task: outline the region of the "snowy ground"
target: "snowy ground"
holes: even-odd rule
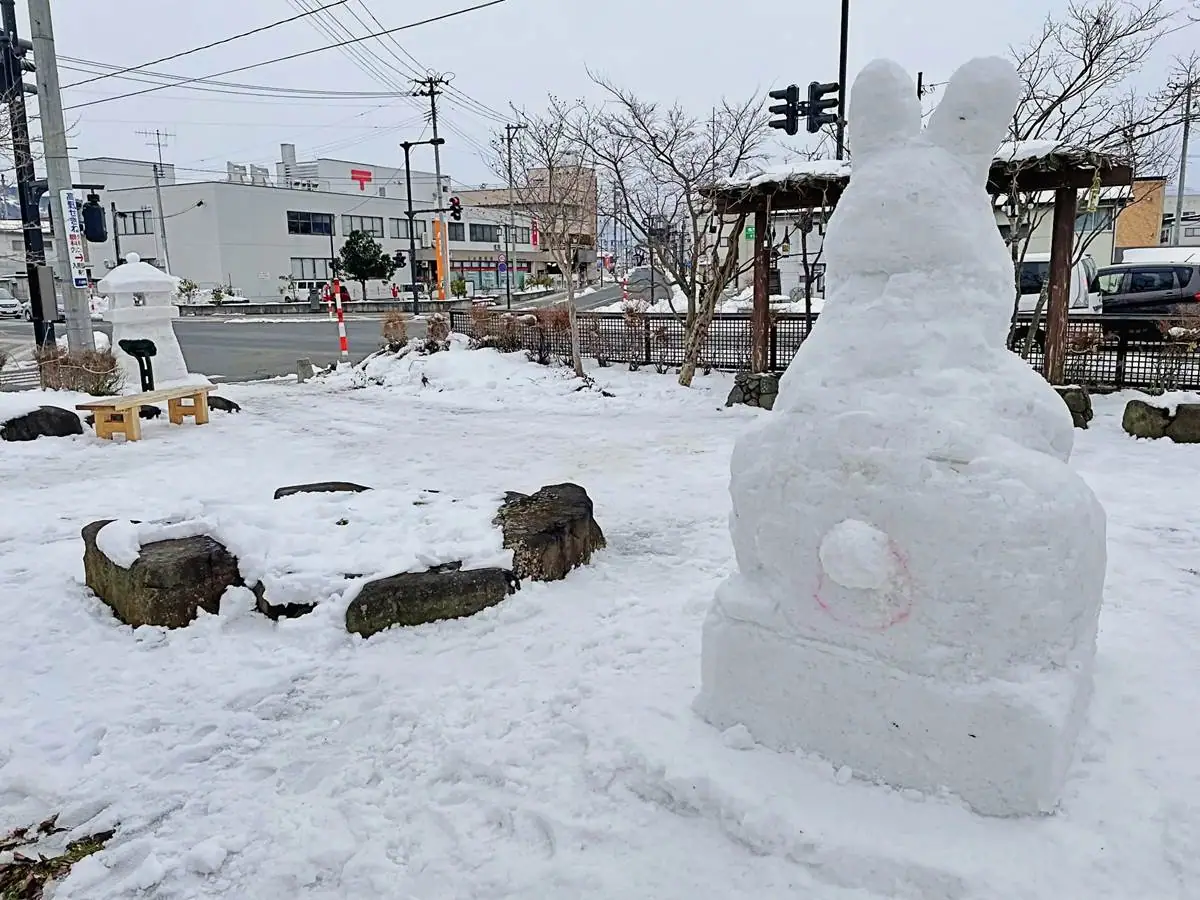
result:
[[[689,393],[650,371],[593,370],[615,398],[575,390],[560,374],[511,356],[463,351],[372,371],[383,384],[355,389],[351,374],[301,386],[283,381],[221,387],[246,410],[199,428],[147,421],[143,442],[125,445],[85,437],[0,445],[0,610],[0,830],[57,812],[86,831],[117,823],[117,836],[62,884],[57,899],[184,898],[464,900],[468,898],[806,898],[810,900],[1127,900],[1200,898],[1200,731],[1194,723],[1200,697],[1200,569],[1195,560],[1200,511],[1192,490],[1200,447],[1127,440],[1118,427],[1123,397],[1098,398],[1092,430],[1078,433],[1076,464],[1109,509],[1109,570],[1091,718],[1059,814],[1036,821],[987,820],[945,797],[924,797],[867,784],[820,761],[758,749],[736,730],[716,734],[689,710],[697,688],[701,621],[716,583],[731,568],[726,469],[733,440],[759,412],[721,409],[729,381],[712,375]],[[292,482],[341,479],[413,493],[434,489],[469,497],[574,479],[590,490],[610,547],[563,583],[526,585],[514,598],[471,619],[385,633],[363,642],[320,614],[273,625],[233,596],[229,611],[174,632],[122,627],[82,585],[80,526],[100,517],[212,516]]]

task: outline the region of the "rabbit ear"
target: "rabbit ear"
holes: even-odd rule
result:
[[[1007,131],[1009,122],[1018,102],[1021,89],[1020,81],[1012,63],[1002,57],[984,57],[971,60],[959,68],[952,76],[941,101],[932,114],[926,134],[928,140],[963,160],[975,177],[985,179],[996,152]]]
[[[852,151],[855,157],[861,159],[912,138],[920,131],[921,109],[914,84],[905,70],[892,60],[876,59],[863,68],[855,80],[850,96],[848,119]]]

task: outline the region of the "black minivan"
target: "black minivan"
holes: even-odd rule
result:
[[[1108,315],[1150,315],[1189,316],[1200,315],[1200,263],[1130,263],[1102,267],[1096,276],[1095,289],[1099,291],[1102,313]]]

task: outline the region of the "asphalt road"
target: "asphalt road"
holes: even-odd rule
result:
[[[337,324],[327,317],[303,315],[291,320],[252,317],[220,318],[183,317],[175,320],[175,329],[190,369],[219,379],[231,381],[250,380],[294,373],[297,359],[309,357],[316,366],[327,365],[339,358]],[[346,323],[351,362],[356,362],[381,346],[381,316],[363,316],[349,318]],[[0,320],[0,351],[28,356],[32,346],[32,326],[22,321]],[[620,285],[606,285],[595,292],[578,299],[577,308],[587,310],[615,302],[621,298]],[[424,334],[424,322],[410,320],[407,327],[410,338]],[[111,334],[111,326],[94,321],[93,330]]]

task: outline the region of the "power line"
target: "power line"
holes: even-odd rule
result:
[[[234,68],[204,76],[184,79],[173,86],[193,83],[296,59],[344,46],[355,45],[380,35],[370,34],[330,45],[319,47]],[[460,16],[507,2],[507,0],[487,0],[485,2],[393,28],[383,33],[393,33],[410,29]],[[159,85],[136,91],[65,107],[66,110],[76,109],[143,95],[173,85]]]
[[[63,89],[69,88],[136,71],[236,41],[298,20],[312,14],[312,12],[305,13],[280,20],[216,41],[167,56],[135,66],[127,67],[106,75],[98,75],[91,78],[63,86]],[[319,9],[324,9],[345,4],[349,0],[334,0]]]

